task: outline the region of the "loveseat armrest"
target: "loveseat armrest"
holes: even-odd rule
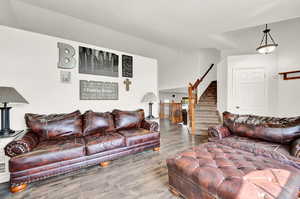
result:
[[[27,130],[23,135],[17,138],[6,145],[4,151],[5,149],[5,154],[10,157],[12,157],[17,156],[22,154],[27,153],[33,150],[33,148],[37,146],[39,142],[39,138],[36,134],[29,130]]]
[[[217,139],[217,140],[222,139],[231,135],[231,134],[229,130],[226,126],[222,125],[218,125],[218,126],[208,128],[208,134],[210,138]]]
[[[152,132],[159,132],[159,124],[157,122],[153,121],[149,121],[143,120],[141,124],[141,128],[146,129]]]
[[[297,139],[292,142],[292,144],[290,150],[291,155],[295,157],[300,158],[300,138]]]

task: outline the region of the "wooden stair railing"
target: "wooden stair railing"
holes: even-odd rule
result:
[[[189,112],[188,110],[189,116],[189,126],[191,130],[192,134],[195,134],[195,109],[198,102],[197,90],[199,85],[205,78],[211,70],[213,68],[214,64],[211,64],[211,65],[202,77],[197,79],[194,84],[190,83],[189,84],[188,88],[189,104]]]

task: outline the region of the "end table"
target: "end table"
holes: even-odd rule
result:
[[[8,182],[10,179],[10,174],[8,168],[8,162],[10,158],[9,157],[5,155],[4,147],[10,142],[12,141],[23,133],[25,131],[21,130],[23,131],[15,131],[14,133],[6,135],[0,135],[0,183]]]

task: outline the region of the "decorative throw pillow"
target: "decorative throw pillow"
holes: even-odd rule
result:
[[[136,128],[140,128],[141,126],[141,124],[144,119],[144,111],[141,109],[134,111],[129,111],[113,110],[112,114],[113,114],[115,122],[116,129],[118,130],[123,129]]]
[[[272,142],[281,143],[288,143],[300,137],[300,117],[283,118],[267,117],[252,115],[243,115],[233,114],[228,112],[224,112],[223,117],[224,125],[234,134],[241,136],[252,138],[256,138]]]
[[[32,130],[32,132],[36,133],[37,134],[42,138],[47,139],[58,139],[63,138],[69,136],[74,136],[78,137],[82,136],[82,121],[81,114],[79,110],[76,111],[68,114],[59,114],[41,115],[29,113],[25,114],[25,120],[28,128]]]
[[[84,136],[96,133],[108,131],[113,131],[114,129],[114,123],[112,114],[108,112],[104,113],[94,112],[91,110],[89,110],[84,113],[82,117],[83,119],[83,134]]]

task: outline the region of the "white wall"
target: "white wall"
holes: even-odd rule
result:
[[[123,52],[103,48],[77,42],[10,28],[4,26],[0,26],[0,57],[1,63],[0,86],[10,86],[14,87],[27,99],[30,104],[18,105],[12,109],[11,122],[12,129],[21,129],[25,126],[23,117],[25,112],[42,113],[53,113],[70,112],[79,109],[83,111],[90,109],[101,112],[104,111],[109,111],[115,108],[130,110],[140,108],[144,108],[147,114],[148,105],[140,102],[144,94],[151,91],[158,94],[157,64],[156,60],[140,56],[133,55],[133,70],[134,76],[131,80],[132,82],[129,93],[125,91],[125,86],[123,82],[125,78],[121,77],[121,61],[119,61],[119,78],[106,77],[102,76],[79,74],[78,67],[72,70],[72,84],[64,84],[60,83],[60,70],[57,68],[58,56],[57,42],[64,42],[73,46],[78,54],[78,46],[81,45],[102,50],[106,50],[116,53],[120,56]],[[90,80],[119,82],[119,100],[115,100],[103,101],[99,100],[95,101],[79,101],[79,80]],[[158,107],[155,103],[154,111],[154,115],[158,115]]]
[[[220,114],[228,110],[227,97],[227,81],[228,69],[227,58],[226,58],[219,62],[219,63],[217,66],[217,108]]]
[[[300,58],[299,54],[300,50],[300,41],[299,37],[300,33],[300,18],[296,19],[270,24],[271,29],[271,33],[274,38],[279,45],[278,49],[273,53],[277,58],[277,72],[273,71],[276,77],[273,82],[275,87],[277,87],[277,96],[274,96],[273,100],[277,101],[276,110],[275,114],[275,107],[273,113],[276,116],[295,116],[300,115],[300,79],[294,80],[282,80],[282,76],[277,75],[278,72],[283,72],[293,70],[300,70]],[[261,30],[263,29],[263,26],[257,27],[248,29],[248,30],[235,32],[231,33],[231,37],[235,39],[236,42],[239,47],[235,49],[227,50],[222,50],[221,55],[222,59],[226,59],[228,56],[235,55],[241,55],[254,54],[259,41],[262,36]]]
[[[159,68],[160,82],[159,90],[164,89],[174,88],[187,87],[190,82],[193,83],[204,74],[209,67],[213,63],[217,64],[220,59],[220,51],[213,49],[202,49],[202,50],[186,52],[179,52],[174,60],[173,64],[167,65],[163,67]],[[215,69],[209,73],[209,74],[202,83],[199,88],[199,92],[201,95],[211,81],[216,80],[216,71]]]
[[[173,48],[155,43],[102,26],[91,23],[69,16],[28,4],[21,1],[14,1],[4,0],[0,2],[0,24],[49,35],[75,41],[87,43],[111,49],[117,49],[121,51],[148,57],[156,59],[158,63],[158,71],[159,77],[158,84],[159,90],[183,87],[187,86],[190,81],[194,81],[208,68],[211,63],[215,63],[219,58],[219,51],[212,49],[205,49],[198,51],[191,51]]]

